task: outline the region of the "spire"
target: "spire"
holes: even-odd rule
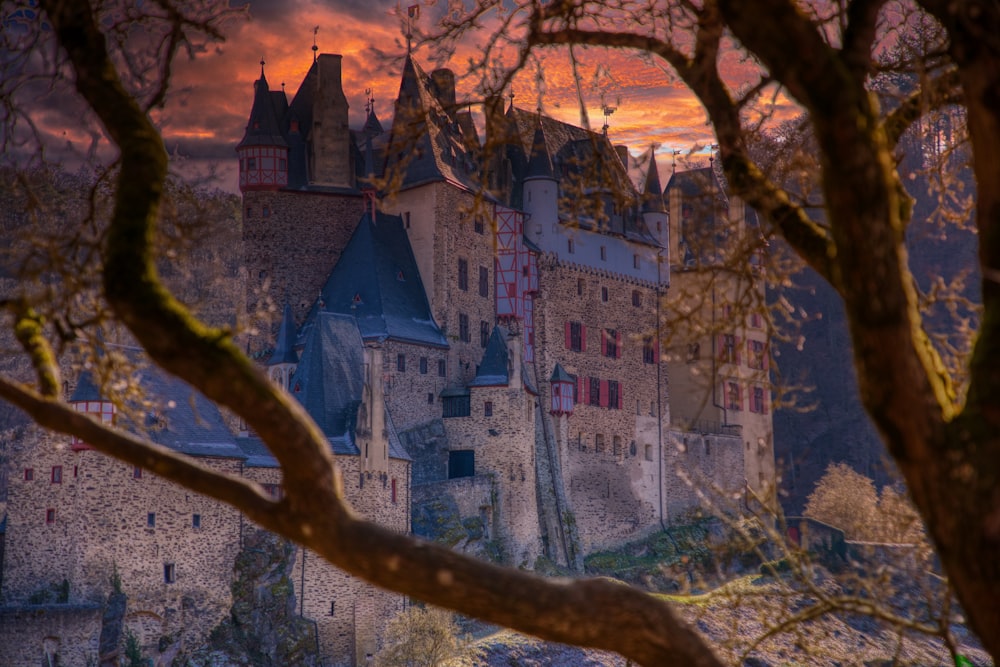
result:
[[[382,134],[383,129],[375,113],[374,104],[375,100],[372,94],[372,88],[365,91],[368,98],[366,103],[367,117],[363,130],[365,138],[364,174],[365,182],[362,186],[365,202],[365,208],[370,214],[372,223],[376,222],[377,215],[375,179],[376,178],[373,142],[374,137]]]
[[[261,145],[287,147],[287,144],[280,130],[277,115],[271,97],[264,71],[265,60],[262,58],[260,62],[261,68],[260,78],[254,83],[254,100],[243,139],[238,145],[237,149],[249,146],[257,146]]]
[[[266,365],[271,366],[281,364],[297,364],[299,360],[294,348],[296,336],[296,331],[295,324],[290,304],[286,302],[284,308],[275,349],[268,361]]]
[[[544,132],[539,117],[539,122],[534,134],[531,151],[525,178],[553,178],[553,173],[552,164],[548,150]]]
[[[649,164],[646,175],[642,198],[643,202],[642,209],[643,212],[657,212],[661,213],[666,211],[663,198],[663,190],[660,182],[656,160],[654,147],[651,146]]]

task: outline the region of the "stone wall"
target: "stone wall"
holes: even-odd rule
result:
[[[667,493],[667,507],[669,519],[672,524],[684,523],[695,516],[725,513],[738,513],[746,505],[743,441],[739,435],[708,434],[686,431],[670,430],[666,457],[666,467],[668,476]],[[705,500],[709,501],[716,507],[710,508]]]
[[[102,609],[99,602],[81,605],[42,605],[7,607],[0,607],[0,665],[7,667],[36,667],[48,665],[64,665],[70,667],[96,665],[101,627]]]
[[[403,446],[413,459],[411,475],[414,487],[448,479],[448,443],[443,421],[439,415],[436,419],[400,432],[399,436]]]
[[[253,316],[252,322],[259,328],[259,334],[250,341],[251,353],[273,346],[283,303],[287,301],[292,307],[296,323],[301,324],[346,245],[363,213],[360,195],[281,191],[250,191],[243,195],[243,238],[245,249],[247,312]]]
[[[536,366],[542,401],[550,401],[551,390],[548,381],[557,362],[573,376],[618,382],[621,405],[591,405],[580,390],[573,414],[555,429],[560,435],[562,477],[585,552],[643,536],[666,518],[661,486],[667,482],[661,470],[664,460],[659,424],[668,422],[666,369],[644,353],[645,344],[657,334],[657,290],[653,285],[601,270],[577,265],[561,264],[549,255],[540,260],[540,294],[536,302]],[[584,329],[582,350],[574,350],[566,344],[566,322],[579,323]],[[616,332],[618,354],[602,354],[602,332]]]
[[[448,385],[447,370],[444,375],[439,374],[439,361],[447,362],[448,350],[405,343],[389,339],[383,345],[383,377],[387,380],[385,384],[385,400],[397,431],[406,430],[441,417],[442,411],[440,393]]]

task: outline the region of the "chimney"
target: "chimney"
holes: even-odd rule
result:
[[[311,130],[310,163],[310,183],[341,187],[351,187],[353,183],[353,171],[350,161],[350,135],[348,125],[348,103],[342,87],[342,56],[334,54],[321,54],[316,62],[317,73],[313,106],[313,126]]]
[[[455,119],[456,102],[455,81],[455,76],[452,70],[444,68],[434,70],[431,74],[432,85],[434,93],[439,102],[443,108],[454,121]]]

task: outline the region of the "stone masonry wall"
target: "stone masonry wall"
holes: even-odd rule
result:
[[[536,307],[537,372],[542,400],[550,401],[551,391],[548,381],[557,362],[575,377],[618,381],[622,407],[585,404],[583,394],[579,392],[573,414],[560,429],[567,433],[561,443],[563,479],[585,552],[644,536],[667,518],[661,505],[665,480],[659,424],[668,422],[667,379],[662,363],[647,363],[643,353],[645,339],[656,335],[657,316],[656,289],[652,285],[596,269],[556,262],[551,256],[540,260],[539,296]],[[579,322],[585,329],[585,349],[578,351],[566,347],[566,322]],[[617,332],[621,349],[617,355],[602,354],[602,330]]]
[[[251,319],[259,329],[259,335],[251,340],[251,353],[272,346],[283,304],[286,300],[292,307],[296,323],[300,325],[351,236],[363,212],[361,199],[359,195],[280,191],[249,191],[243,195],[243,228],[247,277],[247,312],[256,317]]]
[[[97,661],[102,612],[100,604],[95,603],[86,605],[53,605],[12,608],[0,608],[0,665],[7,667],[35,667],[50,665],[63,665],[69,667],[96,665]]]
[[[447,365],[444,375],[439,374],[439,361],[447,362],[448,350],[388,340],[383,345],[383,377],[387,379],[385,386],[386,403],[397,431],[406,430],[441,417],[442,410],[440,393],[447,385]]]
[[[720,435],[671,430],[669,434],[669,445],[666,452],[668,473],[667,498],[668,511],[672,523],[681,523],[697,515],[728,513],[736,514],[745,506],[743,449],[742,439],[737,435]],[[716,507],[710,509],[702,498],[710,500]]]

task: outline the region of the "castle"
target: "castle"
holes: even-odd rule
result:
[[[390,131],[385,133],[371,103],[362,130],[350,130],[339,55],[320,54],[292,99],[269,87],[262,67],[238,155],[248,314],[267,314],[267,304],[280,304],[281,322],[264,319],[246,344],[274,381],[298,399],[327,436],[344,476],[347,499],[362,514],[394,529],[437,537],[418,517],[445,508],[459,529],[455,547],[531,569],[541,558],[580,571],[584,555],[636,539],[692,515],[701,505],[694,483],[702,477],[748,510],[775,488],[766,328],[745,302],[763,297],[758,265],[745,272],[726,268],[726,249],[755,234],[753,213],[726,192],[711,169],[675,173],[663,189],[652,150],[638,188],[632,179],[636,159],[609,138],[491,98],[484,104],[484,141],[455,92],[455,76],[446,68],[427,74],[407,55]],[[226,615],[234,561],[249,528],[241,513],[103,456],[82,443],[39,434],[17,453],[0,541],[0,664],[84,664],[98,659],[102,601],[115,571],[130,598],[125,624],[157,661],[195,644]],[[267,447],[244,428],[233,434],[213,405],[177,381],[146,368],[138,380],[157,401],[139,425],[153,440],[281,493],[280,469]],[[388,619],[405,607],[402,599],[343,574],[301,549],[292,568],[298,614],[314,622],[324,665],[366,664]],[[67,400],[105,422],[116,422],[118,408],[85,373]],[[673,323],[678,313],[693,324],[682,338]],[[58,589],[60,601],[45,600],[38,592]]]

